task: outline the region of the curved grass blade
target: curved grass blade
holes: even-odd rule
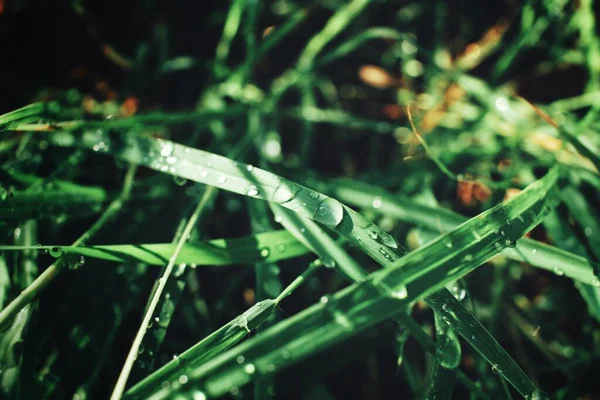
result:
[[[380,213],[427,228],[432,232],[448,232],[468,219],[447,209],[427,206],[414,201],[400,195],[393,195],[373,186],[360,182],[340,180],[334,188],[334,192],[337,198],[352,205],[365,208],[371,208]],[[515,248],[507,248],[501,253],[506,257],[518,261],[526,262],[534,266],[554,272],[557,268],[564,271],[564,275],[581,282],[588,284],[594,280],[593,269],[597,264],[583,257],[550,245],[527,238],[522,238],[517,241]]]
[[[175,262],[179,264],[218,266],[238,264],[247,264],[260,261],[272,262],[295,257],[307,254],[309,250],[285,230],[280,230],[234,239],[218,239],[196,244],[186,244],[180,253]],[[48,250],[51,255],[58,256],[65,254],[77,254],[82,256],[116,262],[137,261],[152,265],[166,265],[177,244],[171,243],[162,243],[160,244],[77,246],[0,246],[0,250],[16,250],[37,249]],[[275,249],[283,247],[286,251],[282,252]]]
[[[232,347],[240,341],[270,317],[277,303],[272,298],[257,303],[252,307],[174,359],[134,386],[126,392],[124,398],[129,399],[147,399],[157,387],[166,386],[162,383],[178,382],[184,385],[188,379],[186,373],[196,368],[204,362]],[[243,368],[248,369],[247,365]]]
[[[355,284],[265,331],[260,335],[230,351],[198,367],[188,375],[189,381],[185,386],[177,382],[171,382],[169,388],[161,390],[149,398],[159,399],[194,390],[202,390],[209,397],[221,395],[258,377],[270,374],[350,336],[396,313],[411,302],[440,290],[448,283],[461,277],[503,249],[538,223],[555,200],[554,187],[558,178],[558,171],[553,170],[543,179],[534,183],[519,195],[470,220],[446,236],[455,242],[455,249],[449,253],[441,238],[394,262],[382,255],[383,264],[392,266],[372,274],[363,282]],[[526,396],[541,395],[539,391],[508,355],[485,330],[471,330],[470,325],[476,320],[449,292],[442,290],[448,297],[429,298],[427,302],[454,324],[461,335],[473,335],[475,348],[491,359],[494,364],[498,358],[498,366],[507,380]],[[235,359],[240,355],[255,366],[253,373],[249,375]],[[480,230],[481,240],[475,243],[471,237],[474,229]],[[508,231],[508,236],[495,232],[499,227]],[[452,305],[451,312],[443,310],[447,302]],[[335,230],[344,231],[343,221]],[[463,320],[457,321],[458,309]],[[521,215],[527,216],[521,221],[516,218]]]

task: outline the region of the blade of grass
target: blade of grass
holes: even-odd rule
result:
[[[257,303],[245,312],[228,323],[160,368],[128,390],[123,398],[128,399],[147,399],[156,389],[171,381],[183,382],[187,381],[186,373],[206,361],[231,348],[268,319],[273,312],[277,304],[275,300],[268,299]]]
[[[391,216],[410,223],[428,228],[432,232],[448,232],[468,219],[445,208],[436,208],[423,205],[401,195],[393,195],[377,187],[360,182],[345,180],[338,180],[333,190],[336,197],[343,201],[355,206],[372,209],[381,214]],[[588,284],[594,280],[593,269],[596,264],[588,259],[553,246],[527,238],[522,238],[517,241],[516,247],[505,249],[501,254],[511,259],[528,263],[533,266],[552,271],[559,267],[569,278]],[[374,203],[375,198],[379,200]]]
[[[271,262],[301,256],[308,252],[307,248],[284,230],[261,233],[243,238],[225,239],[217,239],[195,244],[185,244],[175,262],[179,264],[218,266],[253,263],[258,261]],[[0,246],[0,250],[20,250],[35,249],[48,250],[51,255],[76,254],[87,257],[116,262],[137,261],[156,266],[165,265],[176,247],[176,243],[165,243],[161,244],[139,244],[84,246],[62,246],[58,245],[40,246]],[[287,249],[283,252],[275,251],[278,247]]]

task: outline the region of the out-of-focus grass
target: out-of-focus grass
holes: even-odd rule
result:
[[[183,36],[184,26],[161,24],[154,42],[139,45],[137,58],[126,58],[105,44],[104,56],[133,79],[164,85],[202,76],[205,86],[176,111],[166,102],[146,100],[143,84],[136,95],[122,96],[128,85],[117,82],[105,102],[96,101],[82,86],[58,91],[0,116],[1,139],[0,229],[6,239],[0,245],[0,370],[3,395],[8,398],[177,398],[205,399],[227,395],[283,399],[298,390],[303,396],[382,398],[405,396],[432,398],[591,398],[600,392],[587,374],[599,366],[600,274],[598,66],[600,50],[593,3],[531,0],[497,10],[454,2],[409,2],[353,0],[339,2],[231,1],[211,13],[220,34],[211,40],[215,56],[209,59],[169,51],[177,47],[166,31]],[[339,376],[322,361],[340,353]],[[548,76],[582,77],[563,84]]]

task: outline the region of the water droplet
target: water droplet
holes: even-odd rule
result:
[[[443,239],[443,241],[444,245],[448,248],[452,248],[453,246],[453,245],[452,241],[450,237],[447,237]]]
[[[327,304],[329,300],[327,296],[322,296],[319,301],[322,304]]]
[[[505,242],[505,246],[510,248],[514,248],[516,245],[516,241],[510,239],[506,239]]]
[[[478,232],[474,230],[473,232],[472,230],[472,234],[477,242],[481,241],[481,237],[479,233]]]
[[[286,248],[287,247],[283,244],[281,244],[277,246],[277,250],[282,253],[285,252]]]
[[[248,374],[248,375],[252,375],[256,371],[256,367],[251,363],[249,363],[244,366],[244,372]]]
[[[240,364],[244,363],[245,359],[246,358],[242,355],[240,355],[236,357],[236,361],[239,365]]]
[[[535,254],[533,255],[537,254],[537,249],[533,249],[532,252],[532,254]]]
[[[334,260],[333,258],[329,256],[326,256],[322,258],[322,262],[324,266],[328,268],[332,268],[336,265]]]
[[[184,186],[187,182],[187,179],[179,176],[174,176],[173,179],[176,185],[180,186]]]
[[[270,250],[269,249],[265,247],[266,248],[261,249],[260,254],[261,257],[263,258],[267,258],[269,256],[270,252]]]
[[[257,196],[259,192],[258,191],[257,187],[255,185],[251,185],[246,188],[246,194],[251,197],[253,197]]]
[[[402,285],[395,290],[391,292],[391,297],[395,298],[396,299],[403,299],[407,298],[408,294],[408,292],[406,286]]]
[[[374,240],[378,240],[379,236],[377,232],[373,230],[374,231],[369,231],[368,234],[370,238]]]
[[[218,185],[219,184],[223,184],[226,183],[227,179],[227,178],[224,174],[220,174],[217,180]]]
[[[492,367],[492,373],[497,374],[503,373],[502,372],[502,371],[498,366],[497,364],[493,364]]]
[[[177,158],[173,156],[170,156],[166,158],[166,163],[170,165],[172,165],[176,164],[178,160]]]
[[[446,311],[444,312],[449,312],[449,308],[447,303],[446,303],[442,305],[442,310]]]
[[[315,200],[319,198],[320,194],[319,193],[314,191],[310,191],[309,196],[310,198]]]
[[[564,275],[564,271],[561,269],[557,267],[554,268],[554,273],[559,276],[563,276]]]
[[[173,143],[168,141],[162,143],[162,147],[160,153],[161,156],[163,157],[167,157],[171,155],[174,149]]]
[[[596,277],[592,278],[592,279],[590,283],[591,285],[596,287],[600,287],[600,280]]]
[[[236,396],[239,394],[239,389],[236,387],[232,387],[230,390],[231,395]]]
[[[57,258],[61,256],[63,253],[63,249],[60,247],[52,247],[49,252],[49,254],[53,257]]]
[[[282,217],[279,215],[275,215],[274,220],[277,223],[281,223],[282,221]]]
[[[471,262],[473,259],[473,255],[471,254],[466,254],[463,259],[463,260],[467,262]]]
[[[332,198],[327,198],[321,201],[315,210],[313,218],[316,221],[328,226],[335,227],[342,221],[344,212],[343,207],[340,202]]]
[[[397,243],[395,238],[388,234],[384,232],[380,232],[381,243],[390,248],[397,249],[398,247],[398,243]]]
[[[372,207],[376,209],[377,209],[381,208],[382,204],[382,199],[380,196],[376,196],[373,200],[372,203]]]
[[[254,166],[249,164],[249,165],[246,166],[246,170],[249,172],[253,171],[254,167]]]
[[[182,384],[182,385],[187,383],[188,381],[188,377],[185,375],[181,375],[178,379],[179,383]]]
[[[300,188],[299,186],[292,182],[282,179],[272,195],[272,201],[281,204],[286,203],[294,199]]]
[[[380,254],[382,254],[385,258],[389,260],[390,258],[391,260],[391,257],[383,247],[380,247],[378,250]]]
[[[202,170],[200,171],[200,175],[202,178],[206,178],[208,176],[208,172],[204,170]]]
[[[502,251],[503,249],[503,247],[501,243],[497,242],[495,242],[494,245],[497,251]]]

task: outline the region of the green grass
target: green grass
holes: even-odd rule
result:
[[[459,15],[443,1],[426,4],[352,0],[341,2],[277,2],[273,5],[235,0],[214,14],[221,35],[215,39],[213,60],[171,54],[154,67],[137,60],[130,76],[160,76],[204,66],[208,82],[185,110],[148,106],[130,115],[119,115],[120,100],[107,100],[102,111],[89,111],[84,102],[71,100],[73,89],[0,115],[2,169],[0,185],[0,229],[6,240],[0,244],[0,388],[5,398],[207,399],[223,397],[284,398],[301,386],[301,398],[345,398],[350,391],[358,398],[585,398],[600,394],[588,373],[599,366],[600,278],[600,158],[597,69],[599,49],[592,2],[529,1],[511,10],[510,24],[496,30],[478,7]],[[552,99],[539,101],[524,88],[523,79],[544,87],[544,74],[574,67],[586,82],[577,88],[563,88]],[[267,21],[276,21],[274,30],[263,37]]]

